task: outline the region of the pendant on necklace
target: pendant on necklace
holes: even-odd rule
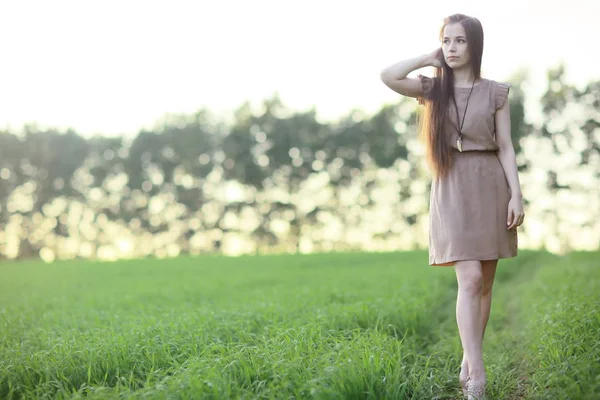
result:
[[[462,152],[462,139],[459,137],[457,140],[457,145],[459,152]]]

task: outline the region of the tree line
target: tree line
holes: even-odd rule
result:
[[[403,97],[393,104],[384,104],[373,116],[354,109],[334,123],[319,122],[316,110],[292,111],[276,95],[264,101],[259,111],[245,103],[235,110],[233,123],[226,124],[205,110],[189,115],[167,116],[152,129],[141,130],[135,137],[83,137],[73,130],[39,129],[29,124],[20,134],[0,131],[0,256],[4,258],[26,257],[61,258],[111,258],[210,252],[312,251],[334,249],[425,248],[429,179],[417,138],[417,102]],[[546,91],[539,101],[544,120],[538,126],[528,122],[522,85],[525,77],[516,75],[511,81],[511,114],[512,134],[523,188],[527,217],[521,233],[526,246],[563,250],[598,247],[600,235],[600,81],[589,82],[582,90],[565,82],[564,67],[548,70]]]

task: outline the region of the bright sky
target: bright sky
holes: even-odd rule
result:
[[[600,77],[598,49],[600,2],[595,0],[557,0],[449,1],[445,0],[411,1],[239,0],[155,1],[145,0],[59,1],[19,1],[2,1],[0,8],[0,49],[3,57],[0,78],[0,127],[15,131],[27,122],[36,122],[42,127],[72,127],[82,134],[136,135],[143,126],[150,126],[166,112],[192,113],[204,107],[216,112],[230,112],[247,100],[257,104],[277,91],[283,102],[294,109],[303,110],[315,105],[322,120],[334,119],[358,107],[369,113],[399,98],[379,81],[379,71],[392,63],[430,51],[439,46],[438,31],[443,17],[456,12],[477,16],[484,26],[485,45],[482,69],[486,78],[505,80],[520,67],[528,67],[532,74],[530,89],[535,94],[542,93],[547,69],[565,60],[570,83],[581,84]]]

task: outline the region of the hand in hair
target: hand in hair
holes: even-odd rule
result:
[[[433,66],[431,67],[441,68],[442,66],[443,55],[442,48],[440,47],[428,54],[429,58],[428,65]]]

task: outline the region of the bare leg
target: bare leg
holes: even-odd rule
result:
[[[491,309],[492,295],[492,289],[494,281],[496,269],[499,260],[486,260],[481,262],[483,279],[483,286],[481,302],[482,330],[482,342],[483,340]],[[459,379],[463,381],[468,377],[469,373],[468,363],[467,361],[466,354],[463,350],[463,357],[461,365],[461,370]]]
[[[492,296],[492,289],[494,281],[498,260],[488,260],[484,261],[481,261],[482,266],[483,282],[483,287],[481,303],[482,323],[482,341],[484,336],[486,328],[489,318],[491,310]]]
[[[483,269],[480,261],[472,260],[467,261],[459,261],[455,263],[455,268],[458,284],[458,292],[456,308],[456,318],[462,345],[464,350],[468,365],[469,375],[472,380],[476,382],[483,382],[486,380],[482,354],[482,334],[483,330],[482,317]]]

